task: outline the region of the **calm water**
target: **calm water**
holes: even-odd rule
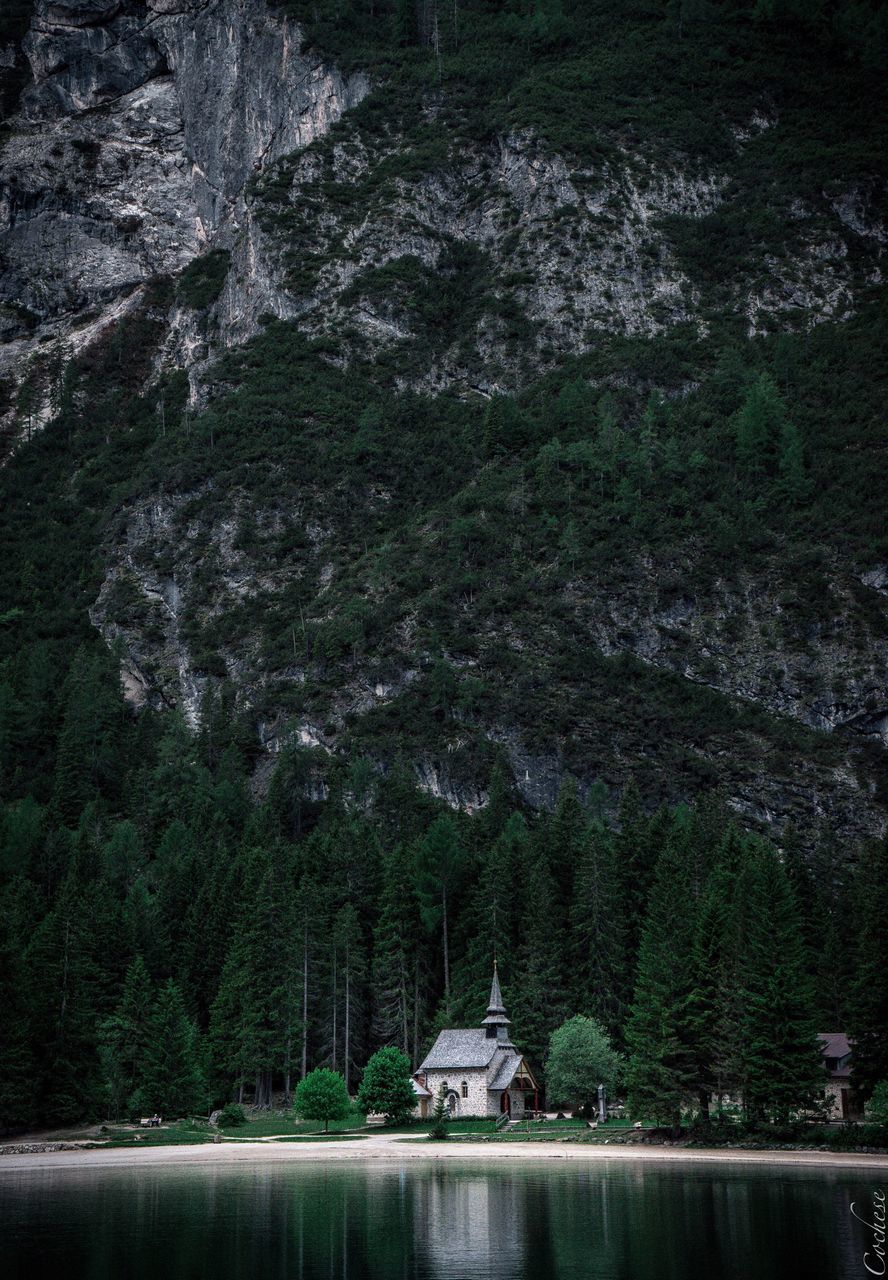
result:
[[[607,1280],[826,1280],[865,1279],[863,1230],[848,1213],[850,1200],[871,1204],[873,1190],[888,1181],[880,1171],[738,1170],[720,1165],[655,1167],[645,1165],[476,1167],[448,1162],[444,1165],[378,1166],[252,1165],[239,1168],[93,1170],[0,1174],[0,1275],[5,1280],[57,1275],[72,1280],[134,1278],[249,1280],[396,1280],[558,1280],[579,1277]]]

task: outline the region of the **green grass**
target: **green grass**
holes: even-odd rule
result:
[[[155,1146],[203,1144],[213,1141],[214,1131],[206,1122],[194,1121],[182,1121],[167,1127],[134,1131],[116,1131],[109,1126],[107,1141],[95,1143],[99,1146],[136,1148]]]
[[[355,1140],[362,1140],[369,1136],[367,1133],[336,1133],[332,1132],[328,1134],[321,1132],[316,1134],[306,1135],[289,1135],[275,1140],[281,1142],[303,1142]]]
[[[247,1124],[218,1130],[225,1136],[240,1139],[269,1137],[280,1135],[288,1137],[302,1137],[324,1133],[324,1127],[314,1122],[299,1121],[291,1112],[281,1112],[250,1119]],[[331,1121],[329,1128],[331,1134],[340,1134],[366,1128],[363,1117],[358,1114],[341,1121]]]

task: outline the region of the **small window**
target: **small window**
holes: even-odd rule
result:
[[[464,1080],[461,1085],[461,1095],[463,1099],[468,1099],[468,1083]]]

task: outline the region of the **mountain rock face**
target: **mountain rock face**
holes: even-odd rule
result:
[[[33,361],[44,362],[47,344],[58,340],[68,355],[84,349],[124,310],[136,306],[145,280],[177,272],[208,246],[230,243],[245,222],[245,185],[261,166],[313,141],[368,91],[365,76],[346,77],[301,51],[298,28],[249,0],[221,0],[190,4],[153,0],[147,5],[115,0],[41,0],[24,45],[33,75],[0,156],[0,229],[4,267],[0,283],[0,375],[20,383]],[[45,418],[52,406],[44,394],[40,408]]]
[[[612,140],[598,159],[568,160],[525,127],[469,138],[453,128],[434,92],[412,118],[380,128],[354,111],[373,87],[364,73],[343,73],[303,45],[299,26],[258,0],[40,0],[23,46],[32,73],[0,145],[0,418],[8,449],[58,411],[62,367],[142,306],[149,281],[178,275],[200,255],[224,250],[219,288],[203,305],[170,304],[151,378],[184,369],[194,410],[211,398],[213,360],[257,335],[270,314],[327,343],[335,363],[387,363],[398,390],[481,399],[512,392],[615,335],[651,338],[682,328],[705,337],[715,319],[728,316],[746,336],[846,319],[882,277],[886,239],[883,186],[869,178],[805,192],[786,211],[789,247],[779,255],[766,246],[714,292],[682,253],[682,229],[733,209],[746,152],[779,123],[776,111],[756,103],[719,157],[705,159]],[[220,669],[212,673],[194,655],[195,628],[219,625],[246,602],[272,599],[300,577],[317,582],[317,600],[336,582],[345,534],[317,497],[287,518],[300,523],[300,551],[274,563],[244,549],[239,531],[248,520],[268,539],[285,525],[282,513],[245,491],[230,494],[226,517],[189,521],[188,508],[200,495],[174,486],[128,505],[102,549],[106,575],[90,616],[106,640],[123,644],[122,679],[132,705],[178,706],[196,727],[204,698],[221,678],[233,682],[241,708],[263,707],[258,733],[270,752],[289,741],[333,753],[352,724],[406,696],[425,677],[407,639],[391,639],[384,672],[358,662],[337,690],[314,695],[295,722],[276,703],[261,665],[262,637],[247,626],[219,646]],[[842,733],[880,749],[888,742],[886,580],[884,568],[826,556],[816,615],[799,620],[781,587],[781,570],[686,589],[696,551],[680,559],[641,558],[618,592],[577,577],[558,600],[572,635],[604,657],[623,654],[660,673],[813,730]],[[775,779],[766,739],[749,730],[745,765],[726,785],[734,806],[753,822],[827,821],[858,836],[881,828],[872,778],[838,748],[827,763],[805,766],[802,749]],[[528,802],[550,805],[569,760],[505,717],[491,717],[466,729],[503,748]],[[414,760],[419,784],[454,805],[475,809],[487,799],[477,781],[459,775],[459,739]],[[616,786],[630,776],[633,746],[617,726],[606,744],[586,725],[596,750],[611,752]],[[729,740],[691,751],[723,782]],[[291,686],[305,685],[310,665],[297,650],[294,628]],[[546,636],[507,638],[525,656]],[[388,496],[374,489],[366,495],[368,522]],[[212,599],[198,584],[213,574]]]
[[[29,419],[46,420],[53,408],[48,356],[81,352],[138,300],[145,280],[177,272],[212,246],[231,250],[231,270],[208,326],[173,310],[164,361],[190,370],[194,401],[201,402],[199,370],[214,353],[252,337],[263,314],[296,319],[308,334],[336,336],[342,355],[406,354],[424,325],[409,296],[443,275],[459,293],[461,269],[479,267],[487,285],[460,302],[458,333],[442,332],[435,359],[413,369],[408,357],[400,382],[426,390],[452,388],[464,394],[513,389],[565,357],[588,350],[606,333],[655,334],[685,323],[706,331],[711,307],[675,253],[671,222],[703,219],[731,200],[735,166],[776,119],[755,109],[719,165],[623,147],[595,164],[570,164],[524,129],[479,146],[447,132],[434,101],[403,131],[375,132],[354,124],[329,147],[309,147],[370,91],[365,74],[343,75],[302,47],[299,28],[257,0],[40,0],[24,43],[32,74],[0,154],[0,376],[16,387],[29,377],[41,390]],[[718,305],[743,317],[748,333],[849,315],[858,291],[879,282],[886,237],[879,186],[859,182],[793,205],[794,249],[789,255],[762,254],[754,271],[740,274]],[[8,407],[0,425],[14,432],[14,410]]]

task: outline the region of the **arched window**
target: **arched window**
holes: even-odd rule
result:
[[[461,1085],[461,1095],[463,1099],[467,1099],[469,1090],[468,1089],[468,1083],[464,1080]]]

